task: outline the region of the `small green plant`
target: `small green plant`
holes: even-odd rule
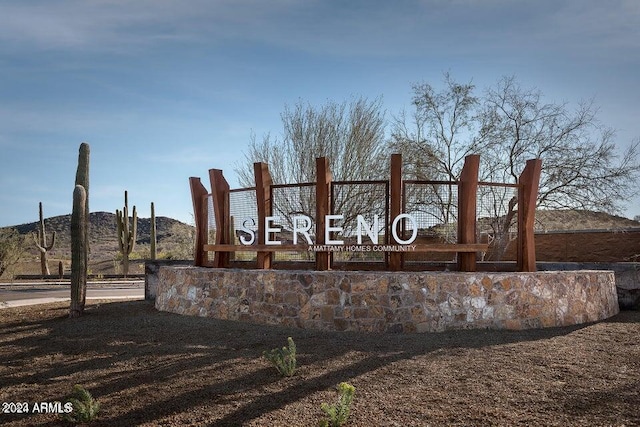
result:
[[[74,423],[87,423],[94,420],[100,408],[99,404],[86,389],[79,385],[75,385],[70,396],[66,397],[65,403],[71,403],[72,407],[72,411],[63,415],[64,420]]]
[[[287,338],[288,345],[279,349],[278,348],[263,352],[263,356],[275,366],[282,376],[291,376],[295,373],[296,365],[296,347],[292,337]]]
[[[350,408],[355,392],[355,387],[346,382],[342,382],[337,386],[338,394],[338,403],[335,405],[330,405],[324,402],[321,406],[321,408],[329,418],[322,419],[319,423],[320,427],[337,427],[342,426],[346,423],[350,413]]]

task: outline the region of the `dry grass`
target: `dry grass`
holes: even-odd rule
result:
[[[103,406],[95,426],[161,425],[268,426],[313,426],[323,415],[319,404],[335,402],[335,385],[345,380],[357,387],[349,426],[530,425],[640,425],[640,312],[625,312],[607,321],[583,326],[517,332],[480,330],[414,335],[332,333],[255,325],[157,312],[149,303],[138,301],[91,305],[82,319],[68,320],[66,305],[50,305],[0,310],[0,401],[50,401],[62,398],[76,384],[83,384]],[[292,336],[298,348],[298,372],[291,378],[280,377],[274,367],[261,357],[263,351],[284,345],[288,336]],[[13,416],[0,413],[0,423],[22,426],[51,426],[61,424],[55,415]]]

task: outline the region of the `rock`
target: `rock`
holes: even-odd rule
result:
[[[620,310],[640,310],[640,289],[625,289],[617,286],[618,299]]]

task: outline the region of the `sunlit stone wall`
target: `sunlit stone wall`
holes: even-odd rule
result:
[[[614,275],[611,271],[570,271],[519,273],[395,272],[243,270],[218,268],[180,267],[160,267],[158,274],[156,309],[187,315],[209,316],[214,318],[327,330],[379,332],[430,332],[454,329],[488,328],[517,330],[521,329],[573,325],[607,318],[619,312]]]

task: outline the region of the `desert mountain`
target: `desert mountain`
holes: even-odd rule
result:
[[[103,212],[92,212],[90,216],[90,241],[92,254],[103,252],[111,254],[117,252],[116,219],[115,213]],[[156,221],[158,251],[176,251],[179,247],[186,246],[187,253],[189,252],[193,233],[193,227],[171,218],[159,216]],[[70,230],[71,214],[45,218],[45,226],[48,240],[50,241],[52,233],[56,231],[56,242],[54,251],[59,254],[70,251]],[[137,229],[136,250],[147,248],[150,242],[151,218],[138,218]],[[38,222],[32,222],[19,225],[9,228],[15,228],[20,234],[27,235],[37,232]]]

